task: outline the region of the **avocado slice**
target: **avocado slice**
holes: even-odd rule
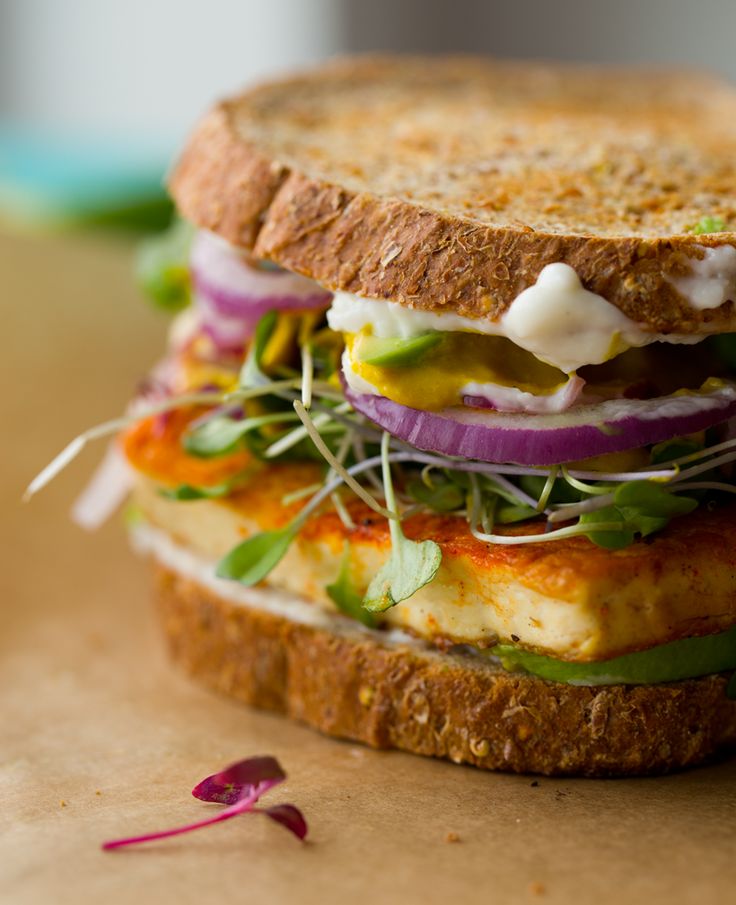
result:
[[[395,337],[381,338],[371,335],[361,336],[355,348],[354,353],[358,361],[366,364],[383,367],[404,367],[417,364],[429,350],[438,345],[442,339],[442,334],[438,332],[431,332],[404,339]]]
[[[576,685],[654,684],[691,678],[736,669],[736,627],[717,634],[678,640],[646,650],[603,661],[587,663],[573,663],[526,651],[509,644],[496,645],[488,651],[499,659],[506,670],[520,669],[544,679]]]

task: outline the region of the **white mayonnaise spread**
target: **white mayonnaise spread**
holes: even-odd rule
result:
[[[704,337],[674,334],[662,335],[646,331],[602,297],[585,289],[573,268],[563,263],[553,263],[544,268],[535,284],[522,292],[498,321],[462,317],[455,314],[414,310],[395,302],[368,299],[341,292],[336,293],[327,316],[330,327],[339,332],[356,333],[369,325],[376,336],[406,338],[429,331],[464,331],[504,336],[544,361],[569,373],[587,364],[598,364],[630,348],[644,346],[656,341],[675,343],[696,343]]]
[[[370,324],[373,334],[379,337],[396,337],[404,339],[429,331],[474,332],[492,335],[503,335],[498,323],[462,317],[451,312],[441,313],[411,309],[397,302],[370,299],[337,291],[327,314],[329,326],[337,332],[356,333]]]
[[[602,297],[585,289],[573,268],[563,263],[555,263],[546,266],[541,272],[536,283],[522,292],[501,319],[504,335],[519,346],[568,373],[587,364],[599,364],[613,357],[631,346],[641,345],[640,336],[642,332],[638,326]]]
[[[690,258],[691,272],[689,276],[669,280],[678,292],[687,299],[690,305],[697,310],[713,309],[719,307],[727,301],[732,300],[736,301],[736,247],[729,245],[714,247],[698,246],[705,252],[702,259]]]

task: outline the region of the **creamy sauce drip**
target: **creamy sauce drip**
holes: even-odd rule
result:
[[[415,310],[396,302],[368,299],[345,293],[337,292],[327,316],[330,327],[338,332],[357,333],[368,326],[376,336],[407,338],[429,331],[468,332],[506,337],[541,360],[569,374],[584,365],[599,364],[630,348],[641,347],[657,341],[691,344],[699,342],[703,337],[674,334],[662,335],[646,331],[602,297],[585,289],[573,268],[564,263],[553,263],[544,268],[535,284],[519,294],[503,317],[496,321],[467,318],[449,312],[440,313]]]
[[[680,294],[686,298],[691,306],[697,310],[708,310],[718,308],[727,301],[736,299],[736,248],[730,245],[723,245],[715,248],[700,246],[704,253],[703,259],[690,259],[691,275],[671,280],[672,284]]]

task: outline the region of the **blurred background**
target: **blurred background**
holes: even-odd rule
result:
[[[736,79],[736,2],[729,0],[513,0],[268,0],[0,0],[0,216],[13,222],[109,221],[124,225],[156,223],[163,217],[161,180],[164,168],[194,120],[215,98],[253,80],[338,53],[376,50],[485,52],[505,56],[524,56],[582,60],[667,62],[712,68]]]

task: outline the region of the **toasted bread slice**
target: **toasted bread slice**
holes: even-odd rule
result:
[[[419,642],[365,629],[340,615],[315,617],[295,600],[250,589],[234,594],[226,583],[213,578],[200,582],[164,556],[158,558],[156,597],[173,658],[201,682],[249,705],[283,712],[330,735],[359,741],[377,748],[394,748],[491,769],[559,775],[616,776],[666,772],[697,764],[736,743],[736,703],[725,696],[727,676],[719,675],[653,686],[577,687],[504,671],[472,654],[438,653]]]
[[[451,310],[467,317],[497,319],[548,263],[563,261],[573,266],[586,286],[656,333],[698,333],[736,330],[733,300],[714,308],[696,307],[674,285],[709,248],[736,242],[736,90],[719,80],[687,72],[523,64],[468,58],[361,58],[333,63],[280,82],[267,84],[218,105],[196,129],[171,177],[171,190],[183,216],[235,243],[334,288],[427,310]],[[731,230],[705,235],[692,234],[703,217],[719,218]]]

